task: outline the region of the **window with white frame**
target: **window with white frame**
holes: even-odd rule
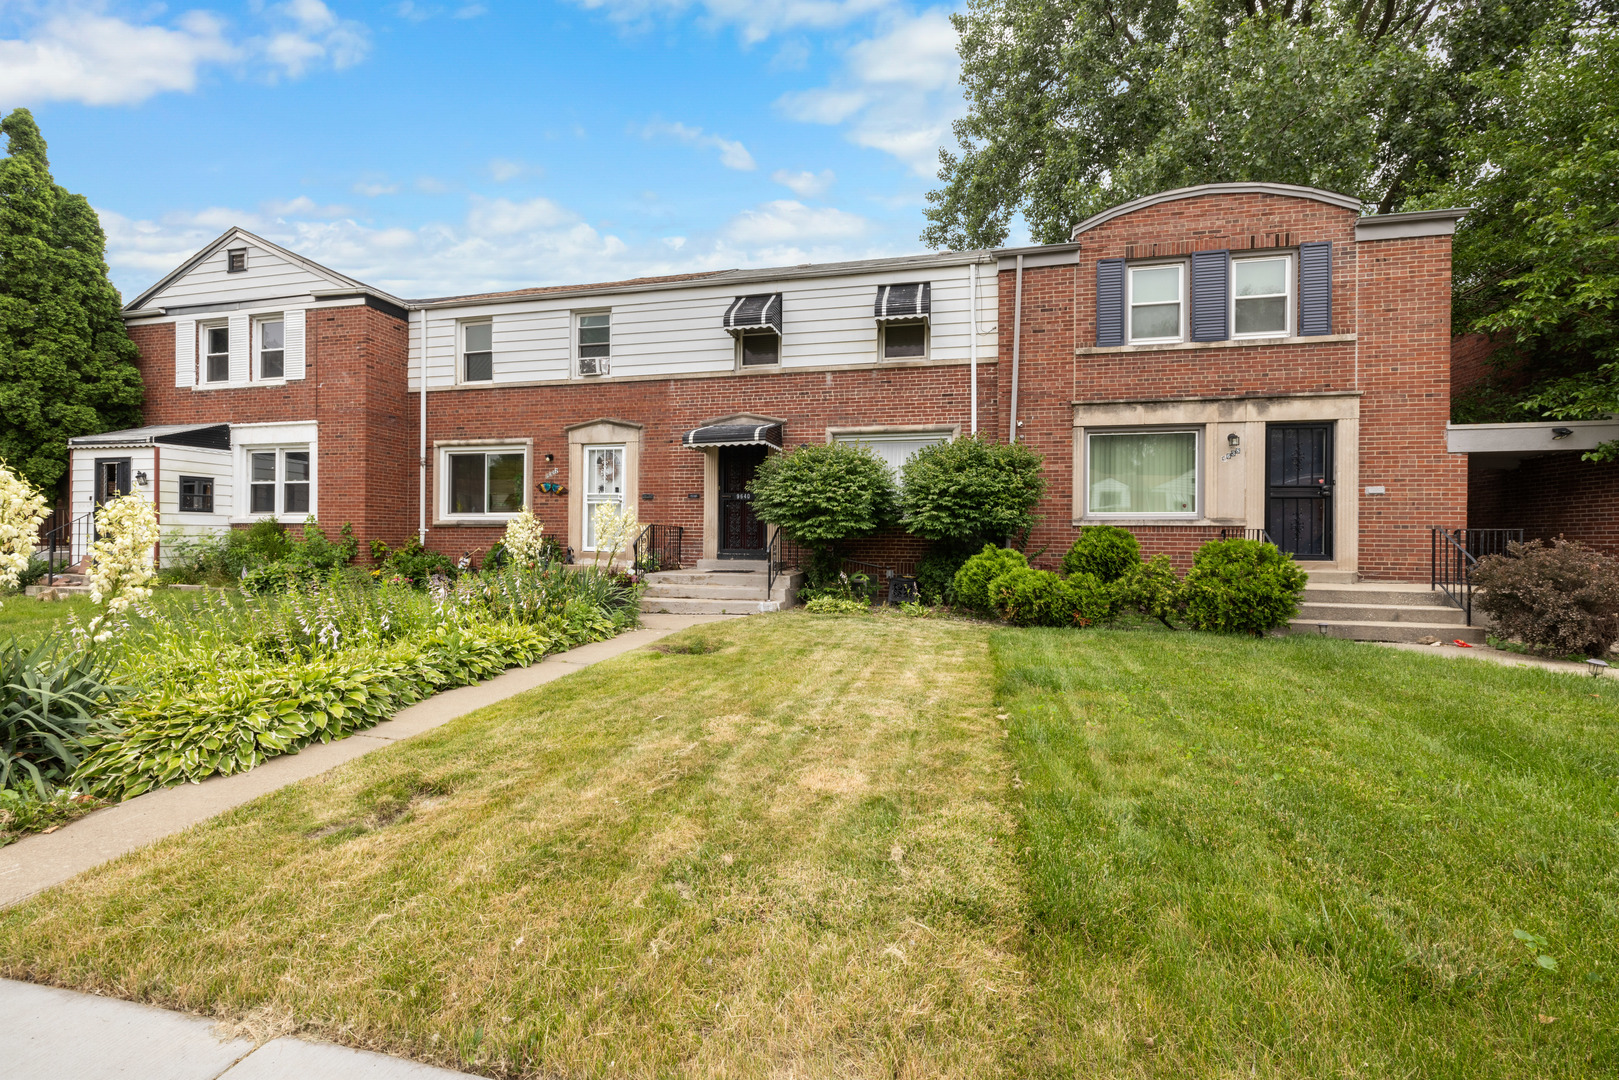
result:
[[[492,381],[492,320],[464,322],[460,324],[462,366],[462,382]]]
[[[285,324],[281,315],[275,315],[256,319],[253,326],[256,360],[257,378],[263,380],[276,380],[284,377],[285,347]]]
[[[1087,513],[1093,515],[1197,517],[1200,486],[1199,430],[1183,430],[1087,432],[1086,475]]]
[[[225,323],[201,325],[200,330],[204,359],[203,369],[204,381],[209,383],[228,382],[230,377],[229,336],[229,326]]]
[[[1130,267],[1128,275],[1128,313],[1130,342],[1134,344],[1180,341],[1184,334],[1184,265],[1179,263]]]
[[[249,512],[255,515],[308,515],[311,511],[311,452],[306,446],[254,449],[248,450]]]
[[[1234,336],[1286,336],[1289,332],[1292,275],[1290,258],[1285,256],[1232,260],[1232,324]]]
[[[611,312],[591,312],[576,314],[576,351],[578,371],[582,375],[596,375],[607,374],[611,355]]]
[[[595,516],[598,507],[609,504],[622,512],[625,487],[625,445],[592,445],[583,447],[585,487],[583,510],[584,550],[596,551]]]
[[[883,359],[925,359],[927,354],[927,341],[928,325],[925,320],[911,321],[888,321],[883,323],[881,329]]]
[[[743,367],[776,365],[780,363],[781,338],[774,330],[748,330],[741,333],[739,338],[740,362]]]
[[[456,449],[446,452],[443,459],[447,478],[445,493],[445,513],[447,517],[466,516],[482,517],[511,515],[520,511],[525,504],[526,449],[519,447]]]
[[[912,456],[922,449],[950,441],[954,433],[954,429],[942,429],[935,431],[875,432],[847,432],[834,434],[833,442],[867,447],[890,467],[898,481],[904,465]]]

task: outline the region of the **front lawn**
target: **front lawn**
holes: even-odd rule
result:
[[[108,992],[501,1076],[1575,1077],[1615,1073],[1619,963],[1614,842],[1619,832],[1619,686],[1314,638],[1258,640],[1193,634],[994,630],[972,622],[788,614],[703,626],[478,713],[233,812],[0,915],[0,974]]]
[[[14,637],[21,643],[32,645],[50,635],[64,630],[71,616],[76,617],[81,625],[87,624],[100,610],[87,596],[79,595],[56,601],[43,601],[17,593],[0,596],[0,644],[8,643]]]

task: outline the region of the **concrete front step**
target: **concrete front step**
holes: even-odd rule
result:
[[[1300,607],[1299,620],[1319,622],[1372,623],[1394,622],[1407,623],[1465,625],[1465,616],[1461,610],[1452,606],[1437,607],[1366,603],[1317,603],[1308,593]]]
[[[1354,585],[1333,585],[1319,586],[1312,584],[1306,586],[1303,599],[1305,603],[1392,605],[1429,608],[1454,608],[1443,592],[1423,586],[1408,586],[1392,583],[1363,583]]]
[[[778,601],[755,598],[751,599],[715,599],[670,597],[666,598],[644,596],[641,601],[642,614],[666,613],[671,614],[731,615],[747,615],[778,611],[782,605]]]
[[[739,572],[731,573],[715,571],[680,570],[659,572],[647,575],[646,580],[647,585],[714,586],[756,588],[761,596],[769,578],[765,572]]]
[[[694,584],[684,581],[661,581],[649,582],[644,593],[645,598],[736,599],[763,599],[766,582],[762,577],[756,584]]]
[[[59,584],[52,586],[42,584],[27,586],[24,591],[26,596],[39,599],[50,600],[61,599],[75,595],[89,595],[93,589],[87,584]]]
[[[753,572],[765,573],[769,565],[765,559],[699,559],[696,564],[696,570],[707,571]]]
[[[1351,570],[1311,570],[1305,565],[1311,584],[1344,584],[1353,583],[1358,580],[1358,572]]]
[[[1484,627],[1436,623],[1364,621],[1326,623],[1325,636],[1365,641],[1404,642],[1418,642],[1426,636],[1447,642],[1459,639],[1474,644],[1486,644],[1486,631]],[[1321,634],[1320,620],[1298,618],[1290,623],[1290,632],[1297,634]]]

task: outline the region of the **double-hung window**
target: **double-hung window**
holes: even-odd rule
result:
[[[179,476],[178,508],[179,512],[212,514],[214,510],[214,479],[210,477],[183,476]]]
[[[449,516],[473,516],[508,515],[518,513],[524,505],[526,465],[526,452],[519,447],[489,450],[456,450],[445,454],[448,475],[447,512]]]
[[[249,511],[256,515],[308,515],[311,508],[311,452],[306,448],[281,448],[250,451],[248,456],[249,472]]]
[[[607,312],[580,313],[576,317],[576,342],[578,373],[582,375],[608,375],[611,353],[611,313]]]
[[[1180,341],[1184,334],[1184,265],[1179,263],[1130,267],[1128,274],[1128,313],[1129,339],[1132,344],[1173,342]]]
[[[227,324],[205,325],[201,330],[204,353],[204,371],[205,381],[211,383],[228,382],[230,377],[229,328]]]
[[[1200,481],[1199,430],[1087,432],[1086,474],[1087,515],[1195,517],[1199,514]]]
[[[584,550],[596,551],[595,515],[599,507],[608,505],[622,512],[624,501],[625,467],[625,447],[621,445],[584,446],[585,493],[584,504]]]
[[[781,336],[772,330],[747,330],[740,335],[741,364],[745,367],[775,365],[780,363]]]
[[[460,324],[462,364],[462,382],[492,381],[492,321],[465,322]]]
[[[285,347],[285,323],[281,315],[255,320],[254,327],[257,361],[257,378],[263,380],[276,380],[284,377]]]
[[[882,359],[925,359],[927,352],[927,335],[928,325],[925,320],[911,321],[890,321],[882,324]]]
[[[1285,256],[1232,260],[1232,324],[1234,336],[1286,336],[1289,331],[1292,275],[1290,258]]]

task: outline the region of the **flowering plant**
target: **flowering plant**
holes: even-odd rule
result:
[[[106,503],[96,513],[97,539],[91,548],[92,566],[90,577],[92,601],[106,606],[106,613],[93,619],[90,628],[93,633],[106,618],[121,616],[135,603],[148,597],[152,591],[145,585],[154,575],[153,556],[159,533],[155,509],[143,493],[137,490]],[[111,632],[110,626],[95,635],[96,642],[105,641]]]
[[[596,548],[594,565],[600,566],[604,555],[607,566],[611,567],[619,552],[633,542],[639,528],[639,524],[634,508],[621,508],[611,503],[598,503],[592,516]]]
[[[502,542],[507,553],[518,564],[531,566],[539,562],[543,549],[542,545],[544,525],[535,518],[530,508],[525,504],[517,514],[508,521]]]
[[[37,544],[39,527],[46,515],[46,499],[0,461],[0,588],[13,588],[26,568]]]

